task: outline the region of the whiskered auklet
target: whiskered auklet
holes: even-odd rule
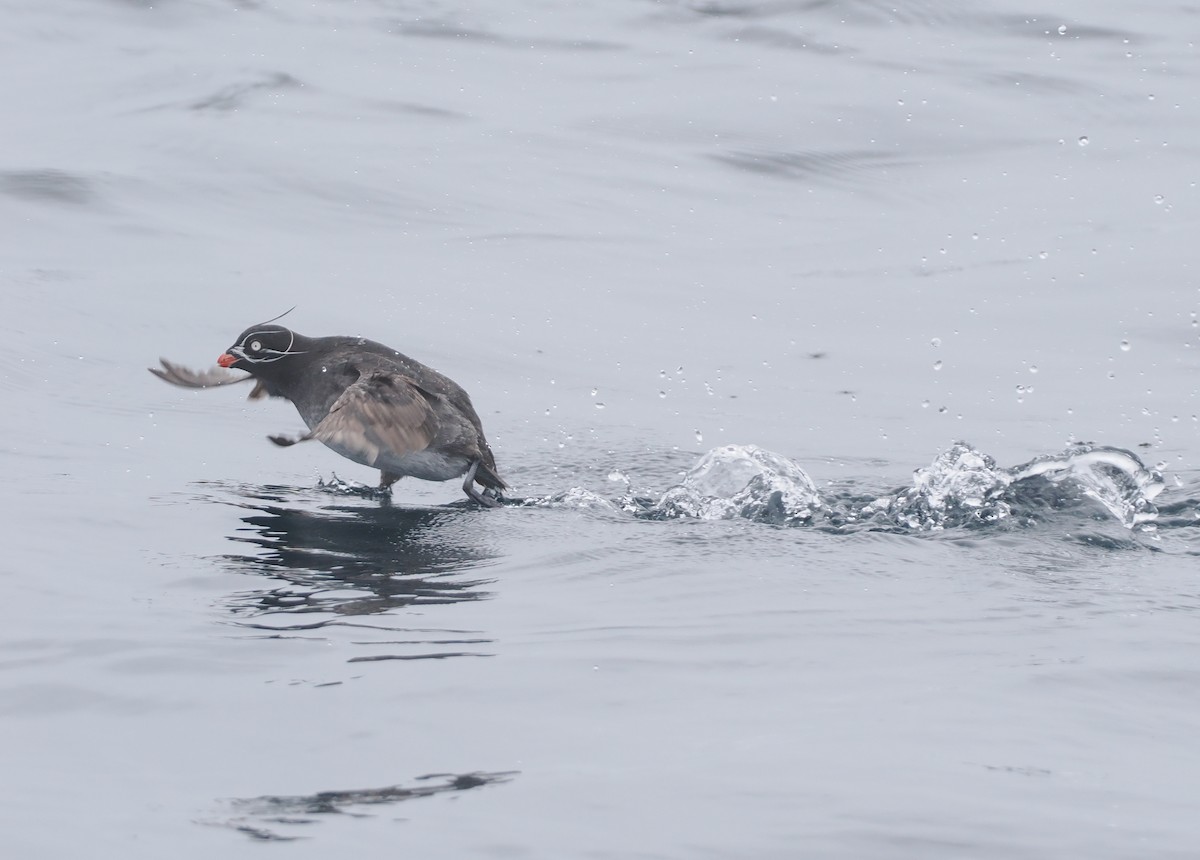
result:
[[[382,470],[380,488],[388,488],[405,475],[436,482],[464,476],[463,490],[474,502],[495,507],[506,484],[499,476],[479,418],[466,391],[448,377],[382,344],[356,337],[308,338],[281,326],[267,323],[249,327],[218,360],[219,367],[246,370],[250,376],[234,375],[218,368],[196,372],[160,358],[162,367],[149,370],[167,382],[187,388],[206,388],[256,380],[250,399],[272,396],[291,400],[310,431],[300,437],[268,436],[271,441],[284,447],[315,438],[351,461]]]

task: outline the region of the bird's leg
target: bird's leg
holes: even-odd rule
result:
[[[280,435],[272,435],[267,437],[270,441],[279,446],[284,447],[288,447],[296,444],[300,442],[307,441],[313,438],[310,433],[303,436],[291,437]]]
[[[466,473],[462,487],[467,496],[477,503],[486,507],[497,507],[501,504],[496,500],[480,493],[474,486],[476,472],[481,462],[477,459],[472,461],[469,468]]]
[[[388,472],[389,471],[381,470],[380,483],[378,489],[385,492],[390,492],[392,485],[404,476]]]

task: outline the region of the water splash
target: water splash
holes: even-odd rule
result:
[[[574,487],[567,490],[558,492],[545,497],[533,497],[522,500],[521,504],[525,506],[561,508],[571,508],[601,511],[615,511],[620,509],[618,504],[588,489],[579,487]]]
[[[351,480],[340,479],[334,472],[328,480],[319,477],[315,489],[319,492],[337,496],[349,496],[370,499],[386,500],[391,498],[391,489],[364,484]]]
[[[821,495],[804,468],[785,456],[751,445],[728,445],[710,450],[684,475],[680,483],[661,494],[635,488],[627,472],[613,468],[607,475],[608,480],[622,485],[625,491],[619,498],[609,498],[588,488],[576,487],[543,496],[509,500],[514,505],[628,514],[651,519],[747,520],[779,524],[926,532],[990,526],[1009,519],[1028,526],[1047,510],[1068,510],[1087,500],[1097,502],[1118,522],[1133,531],[1151,531],[1158,512],[1152,501],[1165,488],[1161,472],[1147,468],[1133,452],[1113,447],[1081,445],[1010,468],[999,467],[993,458],[964,442],[956,442],[926,467],[914,471],[913,486],[885,494],[856,491]],[[324,493],[386,499],[387,492],[334,478],[317,486]]]
[[[713,449],[704,455],[684,477],[681,484],[668,490],[654,507],[652,513],[665,518],[692,517],[704,519],[730,519],[737,518],[780,523],[809,522],[823,506],[814,483],[799,465],[786,457],[751,445],[729,445]]]
[[[1078,445],[1058,455],[1043,456],[1011,470],[1012,481],[1024,481],[1037,478],[1055,484],[1069,484],[1088,497],[1097,501],[1119,521],[1129,529],[1144,527],[1158,516],[1153,500],[1165,487],[1161,471],[1147,468],[1135,454],[1127,450],[1104,446]]]
[[[882,517],[909,529],[924,531],[991,523],[1004,519],[1011,514],[1011,507],[1004,497],[1013,478],[1007,471],[998,467],[993,459],[962,442],[956,442],[950,449],[938,456],[930,466],[917,470],[914,474],[914,486],[891,497],[884,497],[865,507],[859,518]]]

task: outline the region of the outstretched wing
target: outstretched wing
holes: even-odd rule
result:
[[[216,367],[202,371],[193,370],[171,362],[164,358],[160,358],[161,368],[147,368],[151,373],[170,384],[191,389],[203,389],[240,383],[252,380],[253,376],[232,373],[222,368]],[[258,399],[268,394],[262,382],[257,382],[254,388],[249,395],[249,399]]]
[[[437,434],[438,422],[425,392],[409,378],[390,373],[376,372],[367,375],[348,387],[333,405],[328,414],[313,429],[307,437],[317,439],[347,457],[361,463],[382,468],[381,458],[392,460],[427,448]]]

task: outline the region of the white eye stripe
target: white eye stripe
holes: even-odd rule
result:
[[[285,356],[302,354],[306,351],[292,351],[295,338],[294,333],[289,330],[289,343],[286,349],[282,350],[270,348],[264,348],[262,342],[256,339],[247,343],[249,339],[257,335],[267,336],[278,332],[259,331],[252,332],[243,339],[242,357],[253,364],[277,361]],[[245,349],[249,349],[251,352],[273,354],[273,357],[256,357],[245,354]]]

